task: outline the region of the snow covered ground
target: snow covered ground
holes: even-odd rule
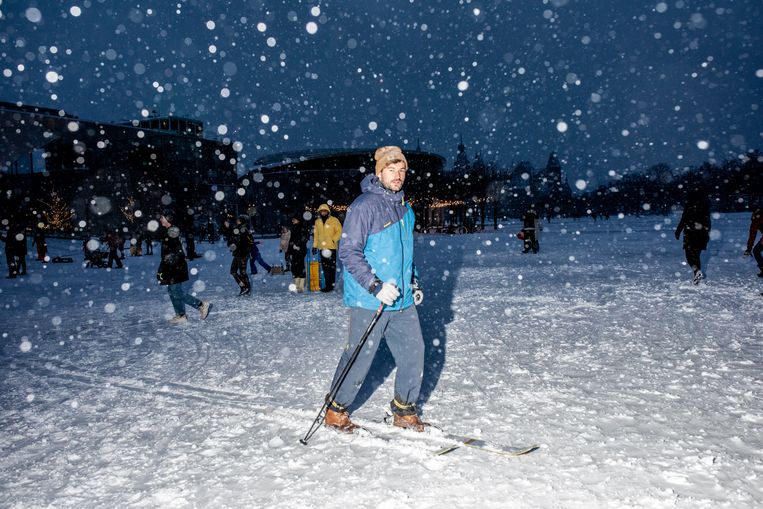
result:
[[[126,259],[126,270],[83,269],[79,243],[51,240],[51,255],[72,255],[78,263],[45,265],[30,260],[28,277],[0,280],[0,377],[0,507],[267,507],[580,508],[611,507],[750,508],[763,506],[763,333],[761,285],[753,260],[742,257],[750,217],[747,213],[717,215],[706,261],[707,284],[692,286],[679,241],[672,238],[677,217],[612,218],[608,221],[557,220],[543,226],[540,255],[521,255],[514,222],[497,231],[463,236],[417,235],[416,258],[427,295],[420,310],[429,359],[421,405],[426,419],[452,432],[477,433],[495,442],[541,444],[539,451],[516,459],[462,449],[441,457],[430,454],[437,444],[403,438],[389,443],[375,438],[345,436],[323,429],[306,447],[299,444],[322,400],[345,338],[347,317],[338,294],[295,294],[289,291],[290,276],[256,276],[252,298],[237,298],[224,245],[200,244],[205,258],[192,262],[194,289],[215,307],[205,323],[190,309],[190,325],[180,328],[166,324],[172,310],[165,289],[154,282],[158,255]],[[388,352],[381,351],[354,416],[365,421],[378,421],[392,395],[392,365]],[[277,260],[277,240],[263,241],[265,260]]]

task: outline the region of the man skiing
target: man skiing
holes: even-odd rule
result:
[[[759,270],[758,277],[763,277],[763,236],[755,245],[755,239],[759,231],[762,235],[763,233],[763,209],[757,208],[752,215],[746,249],[743,254],[747,256],[753,255],[757,263]]]
[[[313,235],[313,254],[318,250],[321,255],[321,264],[324,275],[324,287],[320,290],[323,292],[329,292],[333,290],[335,281],[336,269],[336,256],[338,244],[342,233],[342,226],[338,219],[331,215],[329,204],[323,203],[318,208],[319,217],[315,221]]]
[[[413,236],[415,216],[411,208],[404,200],[402,189],[408,165],[400,147],[384,146],[375,151],[375,175],[366,175],[361,184],[362,193],[348,209],[338,256],[344,265],[344,304],[350,308],[350,318],[348,340],[336,370],[331,387],[336,396],[329,401],[324,423],[329,427],[348,433],[358,428],[350,419],[347,408],[354,400],[368,372],[381,339],[385,338],[397,366],[394,397],[390,405],[393,413],[395,426],[423,431],[427,424],[420,420],[416,406],[422,382],[424,357],[424,344],[417,312],[415,305],[423,301],[423,294],[418,286],[413,260]],[[380,303],[384,305],[383,311],[375,327],[371,330],[363,349],[347,372],[344,381],[339,388],[335,387]]]
[[[182,283],[189,280],[187,262],[180,239],[180,229],[172,224],[174,217],[173,211],[165,210],[160,218],[160,222],[162,226],[161,261],[156,276],[161,285],[166,285],[176,315],[169,322],[174,325],[181,325],[188,322],[185,312],[185,303],[199,310],[202,321],[207,318],[211,305],[208,301],[201,301],[183,291]]]

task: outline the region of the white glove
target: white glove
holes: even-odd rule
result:
[[[415,306],[419,306],[423,301],[424,299],[424,295],[423,291],[419,288],[415,288],[412,293],[413,301]]]
[[[424,293],[419,284],[418,278],[414,277],[412,281],[412,295],[413,301],[415,306],[419,306],[423,302],[424,298]]]
[[[391,306],[394,302],[400,295],[399,289],[394,285],[390,283],[384,283],[381,289],[376,295],[376,298],[388,306]]]

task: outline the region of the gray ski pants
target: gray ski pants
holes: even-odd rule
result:
[[[382,338],[386,340],[388,347],[394,358],[397,369],[395,380],[395,398],[402,404],[416,403],[420,392],[423,374],[424,354],[424,344],[416,306],[410,306],[399,311],[383,312],[378,322],[370,334],[335,398],[335,402],[345,407],[350,406],[357,395],[367,375]],[[331,388],[336,383],[376,311],[359,308],[350,308],[350,320],[348,340],[333,378]]]

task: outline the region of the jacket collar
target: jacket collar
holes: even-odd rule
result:
[[[368,175],[361,181],[361,189],[363,193],[377,194],[382,196],[386,199],[393,202],[400,203],[404,203],[404,193],[402,189],[397,192],[390,191],[384,187],[379,179],[376,175]]]

